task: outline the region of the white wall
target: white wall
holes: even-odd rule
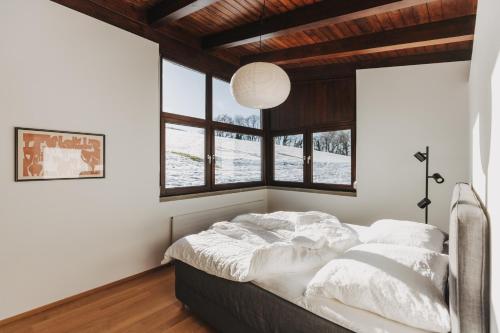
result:
[[[472,145],[472,169],[473,185],[479,193],[487,207],[490,216],[491,232],[491,333],[499,332],[498,325],[500,318],[500,258],[500,228],[498,224],[500,220],[500,40],[499,36],[500,24],[498,17],[500,13],[500,2],[496,0],[480,0],[478,6],[470,79],[470,98]]]
[[[452,188],[456,182],[469,180],[469,156],[467,80],[469,62],[451,63],[363,70],[357,71],[357,176],[358,182],[357,197],[346,197],[323,194],[304,193],[269,190],[269,209],[315,209],[331,212],[344,221],[359,224],[368,224],[379,218],[393,218],[423,221],[425,215],[415,204],[424,197],[425,189],[424,181],[425,165],[414,158],[413,154],[429,145],[431,150],[431,172],[439,172],[447,179],[441,186],[430,181],[430,197],[432,201],[429,213],[430,223],[448,230],[449,208]]]
[[[0,319],[5,318],[157,266],[167,245],[169,216],[251,200],[266,199],[266,190],[166,203],[159,203],[159,47],[151,42],[46,0],[1,0],[0,5],[0,150],[2,155],[0,170]],[[102,133],[106,134],[107,166],[106,179],[14,183],[14,126]]]

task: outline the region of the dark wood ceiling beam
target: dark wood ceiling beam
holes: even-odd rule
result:
[[[356,69],[361,69],[376,68],[387,67],[404,66],[425,64],[449,62],[463,61],[467,61],[471,60],[472,54],[472,47],[471,49],[440,52],[428,53],[398,57],[391,57],[382,59],[360,62],[355,65]]]
[[[422,4],[428,2],[428,0],[342,0],[330,1],[326,0],[281,14],[270,17],[262,22],[254,22],[237,27],[233,29],[207,36],[202,39],[202,47],[208,49],[216,49],[233,47],[259,41],[261,34],[263,40],[310,29],[321,27],[326,25],[335,24],[410,7]]]
[[[147,13],[149,23],[156,26],[169,23],[180,19],[193,13],[218,1],[219,0],[163,0],[148,10],[148,15]]]
[[[404,49],[453,43],[473,40],[475,20],[475,15],[471,15],[453,19],[419,25],[349,38],[285,49],[241,57],[241,63],[244,64],[257,61],[262,61],[280,64],[302,63],[310,60],[314,60],[326,58],[330,59],[358,55],[400,50]]]
[[[471,59],[472,53],[472,48],[469,49],[448,51],[444,52],[436,52],[421,54],[404,56],[392,57],[374,60],[369,60],[346,64],[335,64],[316,66],[312,66],[289,68],[285,68],[292,81],[296,81],[317,80],[334,78],[352,76],[357,69],[363,69],[414,65],[461,61],[467,61]]]
[[[121,0],[87,0],[99,6],[110,10],[137,22],[146,23],[146,14],[144,11],[140,10],[134,6],[125,2]]]
[[[167,36],[157,30],[153,29],[148,25],[129,18],[110,9],[99,5],[93,0],[52,0],[52,1],[122,29],[157,43],[160,45],[160,50],[163,57],[194,69],[221,77],[222,78],[229,79],[237,68],[234,64],[229,63],[209,54],[198,47],[191,46]]]
[[[148,25],[147,16],[147,12],[127,3],[122,0],[82,0],[82,2],[88,1],[93,3],[100,7],[107,9],[131,20],[143,24]],[[161,27],[161,33],[167,36],[175,39],[183,43],[197,47],[201,46],[199,38],[195,38],[179,28],[171,26]]]

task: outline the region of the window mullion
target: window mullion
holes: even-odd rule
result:
[[[215,131],[211,123],[210,122],[209,128],[207,132],[208,137],[207,138],[207,144],[208,146],[207,151],[209,156],[206,161],[210,161],[208,166],[207,168],[208,186],[210,190],[214,190],[215,182],[215,167],[216,163],[215,150]]]
[[[311,169],[312,159],[312,131],[308,129],[304,131],[304,154],[305,158],[304,169],[304,185],[308,187],[311,185],[312,181]]]
[[[207,128],[206,129],[206,151],[207,157],[206,178],[207,186],[210,190],[214,190],[215,180],[215,158],[214,135],[214,131],[212,115],[213,113],[213,91],[212,76],[206,74],[206,80],[205,99]]]
[[[165,160],[166,156],[165,149],[165,122],[160,116],[160,195],[164,195],[166,191],[165,184],[166,184],[165,175],[166,169]]]
[[[269,185],[271,180],[270,163],[268,163],[272,160],[270,156],[272,146],[270,136],[268,117],[269,115],[269,111],[261,109],[261,121],[263,132],[263,138],[261,147],[262,151],[262,159],[261,163],[262,167],[262,179],[265,185]]]
[[[356,180],[356,129],[355,125],[350,127],[351,131],[351,187],[354,188],[354,184]]]

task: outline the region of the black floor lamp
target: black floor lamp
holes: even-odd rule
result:
[[[425,198],[418,202],[417,206],[422,209],[425,209],[425,223],[428,224],[428,207],[431,203],[431,200],[429,198],[429,178],[433,178],[436,182],[436,183],[440,184],[444,182],[444,178],[438,173],[434,173],[433,175],[429,176],[429,148],[430,147],[426,146],[426,153],[418,152],[413,155],[417,159],[421,162],[426,162],[425,190]]]

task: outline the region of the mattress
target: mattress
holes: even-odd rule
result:
[[[364,333],[420,333],[427,332],[422,330],[398,323],[367,311],[348,306],[338,301],[321,297],[304,297],[303,295],[307,285],[321,267],[310,271],[283,275],[278,275],[264,279],[252,281],[253,284],[309,311],[323,318],[338,324],[355,332]],[[358,233],[360,238],[363,238],[363,232],[367,227],[347,224],[351,227]]]

